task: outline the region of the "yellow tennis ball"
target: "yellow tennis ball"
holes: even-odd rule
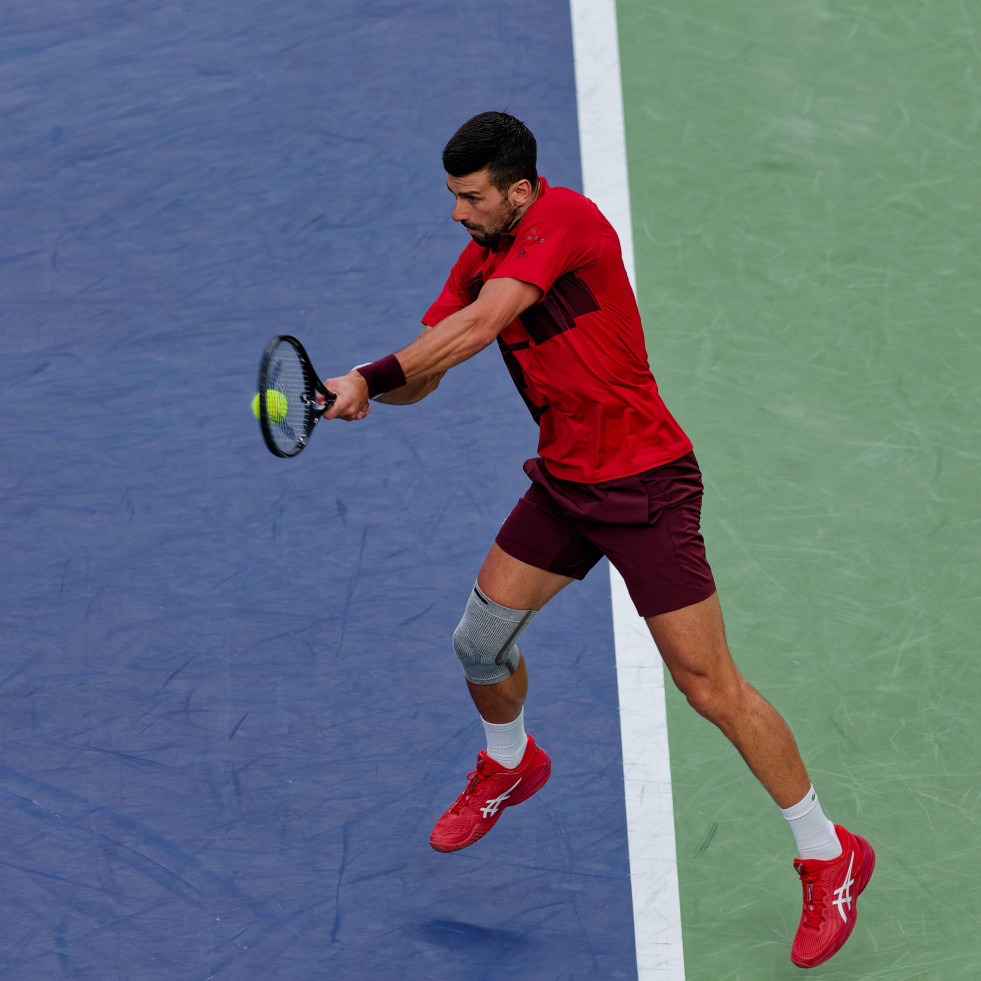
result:
[[[272,389],[268,389],[266,394],[267,408],[270,416],[275,422],[280,423],[286,418],[288,409],[288,402],[286,397],[282,392]]]
[[[274,389],[266,389],[266,402],[269,418],[278,423],[282,422],[286,417],[288,410],[288,401],[283,393]],[[260,415],[260,396],[257,392],[252,399],[252,409],[254,416],[258,419]]]

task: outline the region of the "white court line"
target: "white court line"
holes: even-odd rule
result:
[[[637,615],[620,575],[610,567],[622,744],[627,828],[637,963],[639,981],[684,981],[684,969],[673,808],[662,661],[643,620]],[[630,281],[635,284],[633,248],[615,0],[570,0],[584,193],[596,203],[618,231]]]

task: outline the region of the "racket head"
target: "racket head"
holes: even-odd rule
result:
[[[300,341],[290,335],[277,335],[268,342],[262,357],[258,373],[259,419],[263,438],[269,451],[280,458],[296,456],[306,445],[316,423],[335,398],[321,383]],[[318,405],[317,394],[324,400]]]

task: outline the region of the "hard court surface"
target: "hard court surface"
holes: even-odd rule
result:
[[[0,432],[0,876],[4,894],[0,979],[504,979],[637,979],[609,582],[603,568],[559,596],[524,636],[533,684],[527,727],[554,757],[552,781],[475,847],[448,857],[428,848],[430,825],[461,789],[482,737],[448,641],[485,550],[526,482],[519,464],[534,452],[535,430],[493,349],[452,371],[434,397],[410,409],[378,406],[365,423],[325,425],[298,460],[271,458],[248,411],[259,353],[272,333],[297,334],[324,375],[388,353],[407,342],[466,238],[452,223],[438,152],[460,121],[485,108],[509,108],[538,135],[541,171],[552,183],[581,187],[572,40],[567,3],[207,2],[8,0],[0,10],[0,365],[5,423]],[[895,981],[973,978],[979,903],[977,721],[979,372],[977,265],[980,17],[965,4],[753,0],[736,11],[705,0],[654,5],[634,0],[617,4],[638,286],[653,365],[668,403],[693,437],[707,481],[705,529],[738,663],[791,722],[829,815],[871,838],[880,861],[849,946],[814,977]],[[686,977],[753,981],[799,977],[786,956],[800,907],[790,833],[726,742],[667,692]]]

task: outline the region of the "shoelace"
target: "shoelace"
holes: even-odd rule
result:
[[[455,813],[459,811],[469,800],[476,793],[476,789],[481,779],[480,769],[479,768],[470,772],[467,777],[468,781],[468,785],[464,791],[457,799],[450,810]]]
[[[818,930],[825,918],[825,894],[824,885],[817,872],[801,874],[804,906],[802,926]]]

